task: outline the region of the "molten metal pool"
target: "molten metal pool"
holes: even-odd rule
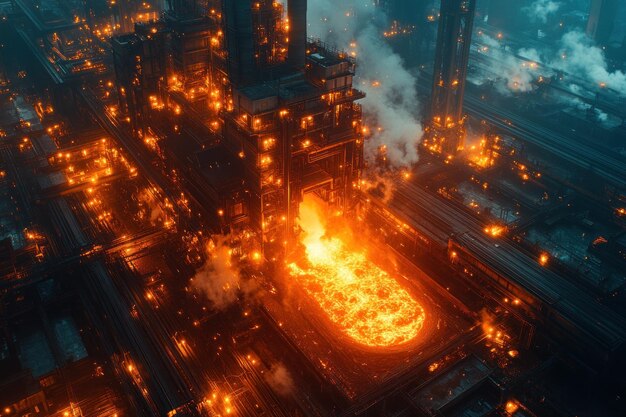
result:
[[[305,233],[302,241],[306,250],[306,259],[301,262],[292,262],[287,265],[291,275],[296,279],[308,295],[314,299],[333,322],[339,327],[341,331],[360,344],[373,347],[387,347],[399,345],[410,341],[418,335],[424,323],[425,312],[422,306],[387,272],[370,261],[365,250],[353,251],[345,241],[337,237],[327,237],[322,212],[314,197],[307,197],[300,208],[300,225]]]

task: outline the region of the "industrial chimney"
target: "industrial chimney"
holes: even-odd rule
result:
[[[252,9],[251,0],[244,1],[240,0],[230,0],[225,2],[226,30],[226,36],[229,59],[229,73],[234,84],[245,84],[251,81],[254,77],[255,66],[254,57],[254,38],[252,16]]]
[[[289,34],[288,57],[288,62],[294,69],[303,69],[305,65],[306,55],[306,51],[307,31],[306,27],[307,23],[307,0],[288,0],[288,14],[290,29]]]

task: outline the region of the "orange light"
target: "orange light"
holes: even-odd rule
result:
[[[304,289],[307,294],[317,301],[328,316],[342,331],[355,341],[364,345],[375,347],[387,347],[401,344],[411,341],[421,332],[426,316],[424,309],[388,272],[369,261],[365,250],[357,251],[351,250],[344,239],[336,237],[328,237],[323,219],[323,210],[313,197],[306,196],[300,208],[300,224],[305,234],[302,240],[306,250],[306,260],[289,262],[288,270]]]
[[[493,237],[497,237],[501,235],[504,231],[504,227],[497,225],[493,225],[489,226],[484,229],[485,233]]]
[[[508,414],[512,415],[513,414],[519,409],[519,405],[515,402],[513,401],[508,401],[505,405],[505,410]]]

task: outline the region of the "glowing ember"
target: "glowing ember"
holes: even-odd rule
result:
[[[341,238],[327,237],[320,211],[314,200],[307,198],[300,208],[300,223],[305,235],[302,241],[306,249],[306,266],[293,262],[288,265],[291,275],[298,280],[308,295],[315,299],[329,317],[341,330],[355,341],[368,346],[385,347],[402,344],[415,338],[422,328],[425,318],[425,310],[397,281],[385,271],[368,260],[365,251],[352,251]]]

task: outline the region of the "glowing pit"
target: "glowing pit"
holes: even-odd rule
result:
[[[305,260],[288,263],[290,275],[295,278],[309,296],[314,299],[331,320],[345,334],[358,343],[372,347],[390,347],[406,343],[416,338],[423,326],[426,316],[424,309],[389,273],[370,261],[365,250],[351,250],[352,245],[345,238],[327,237],[321,209],[313,197],[307,197],[300,208],[300,225],[304,231],[302,240],[306,254]]]

